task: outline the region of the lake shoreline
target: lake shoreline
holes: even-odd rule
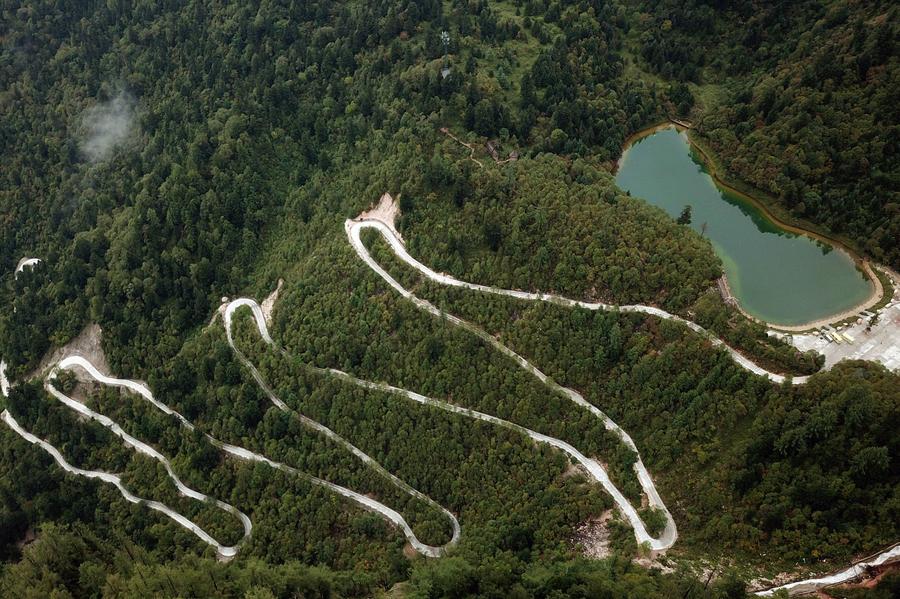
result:
[[[707,172],[716,184],[722,189],[751,204],[769,221],[778,228],[821,242],[846,253],[865,276],[871,290],[868,297],[855,306],[830,316],[795,325],[781,324],[764,320],[750,314],[737,302],[737,309],[746,317],[780,331],[796,332],[807,331],[829,324],[839,322],[859,312],[870,308],[882,301],[885,292],[880,280],[865,257],[857,250],[841,240],[801,226],[790,224],[779,218],[763,200],[737,188],[726,180],[719,174],[723,167],[716,161],[711,151],[696,139],[687,123],[668,119],[637,131],[626,138],[623,144],[621,153],[612,170],[614,176],[627,158],[629,151],[634,144],[644,138],[666,129],[673,128],[680,133],[684,132],[691,149],[695,150]],[[727,277],[723,271],[723,276],[727,284]]]

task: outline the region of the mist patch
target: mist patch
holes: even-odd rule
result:
[[[125,90],[120,90],[113,98],[87,109],[83,114],[80,128],[81,132],[79,145],[82,153],[91,162],[99,162],[110,158],[116,150],[127,146],[137,132],[136,103],[135,98]]]

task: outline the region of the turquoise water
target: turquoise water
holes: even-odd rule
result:
[[[686,204],[692,205],[692,227],[700,233],[705,222],[705,236],[709,238],[722,262],[733,294],[747,312],[765,321],[786,325],[796,325],[831,316],[858,305],[871,294],[871,285],[847,253],[823,242],[781,229],[751,203],[717,186],[691,148],[684,134],[669,127],[635,142],[624,154],[616,177],[618,187],[661,208],[676,219]]]

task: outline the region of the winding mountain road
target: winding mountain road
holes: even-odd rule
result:
[[[185,428],[193,430],[197,427],[180,413],[156,399],[148,388],[137,381],[108,377],[99,372],[93,364],[81,356],[69,356],[57,365],[45,384],[48,391],[70,408],[101,423],[123,439],[126,444],[162,463],[182,494],[195,499],[212,502],[222,509],[239,517],[244,527],[244,536],[238,546],[224,546],[191,520],[162,503],[137,497],[126,489],[117,475],[101,471],[86,470],[71,466],[54,446],[23,429],[8,411],[4,410],[0,417],[17,433],[29,442],[40,446],[52,456],[63,469],[74,474],[114,484],[128,501],[145,505],[163,513],[216,549],[218,554],[224,558],[230,558],[237,554],[240,545],[252,534],[252,522],[246,515],[225,503],[214,499],[183,485],[167,459],[150,446],[130,436],[109,418],[93,411],[56,390],[49,382],[50,377],[55,377],[56,370],[69,369],[78,366],[101,384],[123,388],[135,393],[168,415],[176,417]],[[226,443],[204,433],[209,442],[231,456],[246,461],[259,462],[328,489],[355,502],[365,509],[378,513],[402,530],[409,542],[419,553],[432,557],[443,555],[450,546],[458,541],[461,532],[459,524],[455,517],[443,508],[437,506],[452,519],[454,532],[451,541],[439,548],[420,542],[409,525],[400,513],[365,495],[311,475],[245,448]],[[424,496],[425,502],[436,503]]]
[[[38,258],[27,257],[23,257],[18,263],[14,272],[14,277],[17,278],[19,273],[23,271],[25,267],[32,268],[42,260]]]
[[[420,299],[404,288],[375,261],[360,239],[361,230],[373,229],[379,232],[388,243],[398,258],[430,280],[445,285],[529,301],[540,301],[570,307],[575,307],[595,311],[616,311],[648,314],[667,320],[679,322],[710,340],[713,346],[725,349],[738,364],[749,371],[767,378],[775,383],[784,383],[789,377],[769,371],[757,365],[698,324],[658,308],[641,304],[629,305],[619,305],[570,299],[556,294],[538,293],[505,289],[462,281],[451,276],[434,271],[411,256],[391,225],[377,219],[367,218],[345,221],[345,230],[353,247],[366,264],[402,295],[427,311],[436,314],[441,312],[428,302]],[[809,375],[789,378],[795,385],[808,382]]]
[[[375,229],[386,240],[398,258],[430,280],[441,284],[530,301],[541,301],[577,308],[641,313],[679,322],[707,338],[715,346],[724,348],[740,366],[775,383],[805,384],[809,377],[788,377],[765,370],[695,323],[655,307],[643,305],[616,305],[575,300],[556,295],[504,289],[466,282],[432,270],[411,256],[393,225],[377,218],[362,218],[345,221],[345,231],[352,246],[361,259],[391,287],[422,310],[448,321],[474,334],[508,357],[554,391],[563,395],[598,418],[636,454],[635,474],[650,505],[662,511],[666,519],[665,530],[657,537],[651,536],[634,508],[612,482],[603,466],[568,443],[500,418],[379,382],[363,380],[341,370],[306,366],[315,372],[340,379],[362,388],[392,394],[412,401],[515,431],[535,441],[557,448],[583,467],[609,494],[633,528],[636,540],[659,552],[670,547],[677,541],[677,529],[649,474],[631,437],[605,414],[576,391],[556,383],[523,357],[478,326],[445,312],[406,289],[373,259],[360,236],[364,229]],[[229,504],[213,499],[183,484],[165,457],[149,445],[130,436],[113,421],[61,393],[52,383],[59,371],[80,368],[101,384],[122,388],[136,394],[170,416],[175,416],[184,427],[194,431],[195,426],[182,415],[154,397],[149,388],[137,381],[107,377],[82,356],[69,356],[58,362],[45,381],[47,391],[66,406],[98,422],[119,436],[128,445],[162,463],[182,494],[193,499],[208,501],[240,519],[244,528],[244,537],[235,546],[224,546],[188,518],[159,502],[137,497],[126,489],[117,475],[100,471],[84,470],[71,465],[54,446],[23,429],[8,411],[4,410],[0,417],[14,431],[27,441],[42,447],[68,472],[113,484],[128,501],[145,505],[166,515],[216,549],[223,558],[232,558],[253,530],[250,518]],[[401,514],[376,500],[336,484],[320,479],[245,448],[228,444],[204,433],[209,442],[229,455],[242,460],[260,462],[328,489],[383,517],[401,529],[413,548],[424,556],[439,557],[458,542],[461,532],[458,520],[452,513],[386,470],[376,461],[329,428],[291,409],[270,388],[258,370],[236,346],[232,335],[233,317],[240,308],[249,309],[263,342],[285,355],[287,351],[277,346],[269,333],[263,311],[255,299],[241,298],[220,306],[228,342],[238,359],[275,406],[297,418],[306,426],[340,445],[401,490],[443,512],[453,525],[452,539],[443,546],[430,546],[421,542]],[[856,579],[869,566],[880,565],[900,558],[899,544],[863,562],[831,575],[791,583],[756,593],[766,597],[783,588],[793,595]],[[11,385],[6,378],[6,364],[0,360],[0,391],[6,397]],[[38,263],[38,259],[30,258],[21,260],[15,272]]]
[[[652,505],[661,509],[666,513],[668,521],[665,531],[658,539],[651,536],[647,531],[637,512],[611,481],[605,469],[596,461],[587,457],[569,443],[532,430],[498,417],[425,396],[418,393],[386,384],[360,379],[346,372],[334,369],[325,369],[309,366],[313,371],[337,377],[362,388],[394,394],[416,402],[513,430],[538,442],[550,445],[562,451],[585,468],[592,478],[601,484],[614,500],[634,528],[636,538],[639,543],[648,543],[653,550],[662,550],[671,546],[677,537],[677,531],[649,476],[641,463],[639,476]],[[244,298],[228,304],[232,314],[237,307],[246,307],[251,309],[259,334],[267,343],[272,344],[261,310],[255,301]],[[232,316],[226,308],[226,327],[230,330]],[[625,433],[606,417],[607,427]],[[267,390],[261,379],[256,380]],[[256,371],[252,364],[247,363],[248,367]]]
[[[458,541],[460,534],[459,524],[455,517],[427,497],[420,494],[423,500],[435,506],[449,516],[453,525],[454,533],[450,543],[444,546],[436,547],[424,544],[418,539],[404,518],[399,513],[379,502],[359,493],[308,474],[245,448],[226,443],[204,433],[210,443],[230,455],[242,460],[264,463],[272,467],[304,479],[312,483],[326,488],[355,502],[367,510],[377,512],[402,530],[412,546],[422,554],[434,557],[442,555],[450,544],[454,544]],[[102,384],[126,389],[138,395],[161,411],[176,418],[182,426],[192,431],[197,427],[180,413],[154,397],[149,388],[137,381],[108,377],[99,372],[94,365],[81,356],[71,356],[61,361],[56,368],[62,369],[77,366],[81,368],[92,378]],[[149,455],[156,452],[142,443],[126,439],[126,443]],[[89,410],[73,400],[63,401],[72,408],[90,417]],[[241,519],[245,524],[245,538],[250,535],[250,519],[245,517]],[[47,385],[49,391],[55,395],[59,392]],[[167,472],[172,468],[165,462]],[[242,305],[245,300],[241,300],[235,307]],[[68,402],[74,402],[78,406],[73,406]],[[170,476],[177,478],[171,471]]]
[[[374,260],[361,238],[361,232],[366,229],[377,230],[387,242],[397,257],[429,280],[445,285],[529,301],[540,301],[592,310],[613,310],[646,314],[669,320],[678,321],[709,340],[713,346],[725,349],[738,365],[777,384],[789,381],[795,384],[805,384],[810,376],[788,377],[766,370],[744,356],[698,324],[655,307],[643,305],[619,305],[575,300],[557,295],[505,289],[466,282],[435,271],[418,261],[409,254],[402,239],[392,223],[367,214],[362,217],[345,221],[345,231],[352,246],[358,255],[369,267],[402,296],[424,311],[446,320],[471,332],[509,357],[541,381],[566,395],[604,421],[606,428],[618,433],[620,438],[639,456],[634,468],[643,489],[652,505],[663,510],[667,518],[666,530],[658,539],[649,538],[634,510],[617,490],[610,492],[617,506],[634,527],[635,535],[639,542],[648,541],[653,549],[670,547],[678,537],[674,522],[659,496],[630,436],[597,408],[588,402],[575,390],[556,384],[531,363],[476,325],[441,310],[426,300],[420,298],[405,288]],[[866,560],[829,575],[797,581],[756,592],[760,596],[770,596],[783,588],[791,595],[807,594],[822,588],[857,579],[867,567],[881,565],[900,559],[900,544],[889,548]],[[377,212],[396,213],[390,206],[385,211],[380,206]]]
[[[445,514],[450,521],[453,529],[451,540],[447,544],[437,547],[424,544],[414,535],[405,520],[392,510],[377,502],[369,501],[366,506],[376,510],[402,528],[412,546],[419,552],[430,557],[439,557],[458,542],[461,532],[460,526],[456,517],[444,507],[389,472],[374,459],[326,426],[307,417],[292,409],[281,400],[268,385],[258,370],[235,345],[232,334],[233,314],[240,308],[246,308],[250,310],[256,323],[258,331],[264,342],[286,356],[285,350],[276,346],[268,331],[263,310],[256,301],[248,298],[239,298],[222,307],[223,319],[228,342],[239,361],[248,369],[260,388],[276,407],[298,419],[304,425],[343,447],[389,482],[406,493],[424,502]],[[358,494],[334,485],[333,490],[342,489],[341,494],[346,491],[354,495],[344,495],[356,501]]]
[[[129,434],[110,418],[91,409],[85,405],[67,396],[56,388],[53,383],[60,371],[81,367],[99,382],[109,386],[123,387],[138,393],[159,407],[147,388],[134,381],[110,378],[100,374],[89,361],[79,356],[70,356],[59,362],[45,379],[44,386],[48,393],[74,411],[96,421],[122,439],[126,445],[133,448],[140,453],[152,458],[161,463],[181,495],[198,501],[211,503],[220,509],[238,518],[241,522],[244,531],[241,541],[233,546],[226,546],[214,540],[196,525],[189,526],[190,530],[215,547],[220,556],[230,558],[237,554],[239,546],[251,535],[252,527],[249,517],[229,504],[210,497],[185,485],[175,472],[169,460],[154,448]]]
[[[237,546],[225,547],[194,522],[178,512],[159,502],[139,497],[130,492],[123,484],[120,477],[114,474],[101,471],[80,469],[70,464],[53,445],[37,437],[21,427],[8,410],[3,410],[0,417],[10,428],[28,442],[39,446],[52,456],[59,465],[68,472],[90,479],[98,479],[113,485],[117,488],[124,498],[131,503],[143,505],[164,514],[186,529],[192,532],[206,543],[216,548],[219,555],[227,559],[237,554]]]
[[[373,228],[382,234],[400,258],[433,280],[455,286],[471,288],[478,290],[491,289],[482,286],[464,283],[450,277],[436,273],[413,258],[407,253],[403,244],[394,233],[392,227],[379,220],[346,220],[345,229],[352,245],[362,260],[395,290],[422,310],[469,331],[507,356],[545,385],[563,395],[601,420],[607,430],[614,432],[637,457],[633,468],[639,483],[651,506],[662,511],[667,522],[660,537],[650,535],[636,510],[611,481],[604,467],[598,462],[579,454],[575,455],[559,444],[564,444],[576,451],[563,441],[555,440],[554,445],[563,450],[586,467],[593,477],[610,493],[616,505],[632,526],[638,544],[648,544],[653,551],[662,551],[672,546],[677,539],[677,528],[669,511],[658,492],[649,473],[643,463],[637,448],[630,436],[601,410],[589,402],[576,390],[557,384],[539,369],[513,350],[476,325],[441,310],[426,300],[419,298],[405,288],[374,260],[360,237],[361,231],[367,228]],[[542,295],[516,291],[499,290],[500,294],[523,299],[544,299]]]
[[[193,521],[162,503],[136,496],[127,489],[118,475],[102,471],[81,469],[70,464],[52,444],[31,434],[20,425],[7,409],[0,416],[10,428],[28,442],[39,446],[49,453],[64,470],[76,475],[104,481],[115,486],[127,501],[147,506],[164,514],[214,548],[221,558],[230,559],[236,555],[241,545],[252,535],[252,522],[247,515],[228,504],[208,496],[185,485],[178,476],[167,458],[151,446],[130,435],[110,418],[65,395],[52,384],[60,371],[78,368],[100,384],[120,388],[136,394],[164,413],[177,418],[182,426],[190,430],[197,428],[187,418],[156,398],[147,386],[137,381],[106,376],[84,357],[73,354],[60,360],[51,370],[44,382],[46,391],[69,408],[99,423],[121,438],[129,447],[160,462],[183,496],[210,503],[240,519],[245,533],[239,543],[232,546],[223,545]],[[433,546],[421,542],[400,513],[378,501],[355,491],[308,474],[245,448],[226,443],[204,433],[209,442],[229,455],[242,460],[262,463],[330,490],[356,503],[364,509],[377,513],[399,528],[416,551],[429,557],[441,557],[451,547],[457,544],[461,535],[461,527],[456,517],[448,510],[386,470],[375,460],[323,425],[292,410],[274,394],[255,367],[234,344],[231,331],[233,311],[246,305],[251,310],[264,341],[275,346],[266,328],[262,308],[252,299],[239,299],[222,307],[228,341],[240,362],[249,369],[256,382],[276,406],[300,419],[304,424],[352,452],[358,458],[403,491],[435,508],[448,517],[452,527],[451,539],[445,545]],[[7,398],[10,384],[6,377],[6,363],[0,360],[0,392]]]
[[[825,576],[797,581],[754,593],[759,596],[773,596],[777,591],[785,590],[791,595],[801,595],[813,593],[820,589],[854,580],[862,576],[868,568],[881,566],[900,559],[900,544],[897,544],[873,557],[857,563],[843,570]]]

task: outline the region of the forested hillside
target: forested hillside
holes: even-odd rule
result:
[[[605,465],[614,483],[634,505],[642,505],[633,451],[585,410],[536,380],[483,340],[415,308],[370,271],[350,247],[343,225],[389,191],[397,199],[409,251],[425,263],[468,280],[618,303],[647,303],[693,319],[769,369],[790,375],[813,373],[823,361],[769,337],[712,291],[722,268],[707,239],[615,187],[612,171],[625,139],[687,101],[692,91],[665,78],[702,82],[720,70],[736,78],[733,108],[705,115],[698,128],[739,176],[785,197],[784,176],[827,206],[811,215],[812,199],[798,213],[856,238],[878,259],[895,260],[897,220],[882,219],[896,199],[891,84],[896,56],[869,51],[894,24],[876,5],[856,5],[832,26],[846,32],[864,18],[863,42],[836,35],[823,47],[808,40],[767,50],[765,63],[747,63],[740,51],[713,65],[686,51],[697,31],[664,14],[690,6],[635,7],[619,0],[437,0],[186,2],[0,0],[0,351],[15,385],[0,405],[77,467],[118,473],[132,493],[175,507],[227,544],[241,539],[241,522],[212,505],[182,497],[160,463],[134,451],[102,425],[78,416],[49,395],[34,369],[46,355],[95,322],[112,375],[144,380],[157,398],[196,424],[194,432],[137,396],[61,375],[55,385],[165,455],[185,483],[248,514],[255,530],[234,560],[223,564],[195,535],[146,506],[129,503],[110,485],[63,473],[53,459],[0,423],[0,596],[21,597],[429,597],[744,597],[749,577],[800,567],[831,567],[898,537],[897,375],[874,365],[851,364],[795,389],[749,374],[685,327],[642,315],[534,306],[431,287],[394,261],[379,240],[366,240],[385,267],[436,303],[477,323],[612,415],[634,438],[679,526],[680,543],[648,569],[632,559],[649,557],[606,493],[560,452],[516,432],[349,384],[314,368],[335,368],[496,416],[564,441]],[[767,162],[787,146],[779,132],[790,117],[785,81],[828,106],[862,105],[854,132],[872,173],[853,179],[863,162],[839,163],[829,154],[817,171],[804,152],[792,170],[741,171],[738,155]],[[425,543],[444,544],[452,533],[444,513],[394,487],[349,451],[308,429],[296,413],[329,427],[460,519],[461,542],[440,560],[421,558],[385,520],[299,475],[227,457],[206,435],[251,450],[384,503],[401,514]],[[243,312],[236,314],[236,343],[289,409],[278,410],[229,346],[217,308],[225,297],[265,297],[284,278],[270,330],[284,352],[264,343]],[[795,77],[801,62],[832,47],[870,56],[865,78],[833,86]],[[788,37],[818,16],[804,4],[784,16]],[[729,36],[737,36],[736,7],[704,17]],[[831,153],[836,121],[817,116]],[[852,218],[838,200],[852,192],[862,197]],[[661,513],[640,508],[642,521],[658,533]],[[760,118],[757,85],[775,94]],[[763,65],[777,73],[772,80],[750,80]],[[628,55],[637,36],[648,50],[641,58]],[[14,274],[23,255],[42,262]],[[673,42],[647,34],[657,27],[676,36]]]
[[[388,155],[393,144],[423,134],[435,138],[438,125],[466,127],[482,135],[533,141],[533,150],[589,152],[607,160],[616,156],[627,133],[658,117],[656,90],[622,76],[618,23],[625,13],[615,4],[576,3],[566,8],[529,3],[515,10],[503,4],[418,2],[333,3],[293,2],[214,6],[198,3],[81,3],[65,13],[52,1],[17,8],[11,1],[2,9],[10,34],[4,38],[2,126],[4,229],[0,257],[8,272],[24,252],[46,255],[55,289],[35,290],[40,320],[3,318],[0,330],[15,332],[22,325],[35,334],[3,334],[0,349],[12,363],[34,363],[50,341],[66,341],[88,317],[104,325],[114,366],[145,367],[173,356],[186,330],[205,317],[223,291],[243,287],[270,225],[317,173],[341,174],[348,164]],[[336,213],[371,200],[346,196],[328,207],[313,199],[300,207],[299,218],[308,219],[315,210]],[[441,30],[450,31],[450,75],[441,78]],[[128,127],[119,138],[108,130],[125,119]],[[97,115],[106,116],[100,128],[90,126]]]
[[[782,4],[710,1],[633,3],[639,11],[640,53],[643,65],[664,76],[699,84],[701,100],[718,88],[717,97],[697,111],[697,130],[721,158],[730,175],[768,193],[793,214],[851,240],[865,253],[896,268],[900,263],[900,154],[897,140],[900,129],[900,61],[897,50],[899,12],[895,3],[869,0],[847,3],[809,0]]]
[[[898,472],[891,458],[900,450],[891,425],[900,415],[895,375],[878,365],[851,362],[814,378],[806,385],[777,388],[746,373],[725,354],[704,352],[703,342],[680,325],[627,314],[595,313],[550,305],[491,298],[418,281],[393,260],[380,239],[373,240],[381,262],[422,297],[438,300],[440,308],[479,324],[543,367],[555,380],[581,390],[628,430],[637,431],[644,458],[670,495],[678,498],[682,543],[749,557],[763,550],[766,564],[802,562],[812,556],[828,559],[871,545],[885,545],[900,534],[898,527],[884,528],[885,522],[896,520]],[[860,504],[880,507],[859,512]]]

